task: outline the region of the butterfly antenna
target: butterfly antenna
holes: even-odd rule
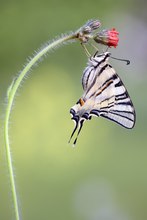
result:
[[[84,120],[81,120],[80,122],[80,126],[76,137],[73,143],[73,146],[75,146],[79,135],[81,130],[82,129]]]
[[[116,58],[112,56],[111,57],[111,58],[117,60],[126,62],[126,65],[129,65],[130,64],[130,60],[118,58]]]

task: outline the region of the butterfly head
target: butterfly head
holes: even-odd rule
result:
[[[111,53],[110,52],[106,52],[99,54],[98,51],[97,51],[92,58],[97,60],[99,62],[107,61],[111,55]]]
[[[99,54],[97,50],[96,53],[92,56],[90,57],[89,62],[89,66],[88,67],[92,65],[92,66],[96,68],[96,67],[100,65],[100,64],[107,63],[111,55],[111,53],[109,52],[107,52]]]

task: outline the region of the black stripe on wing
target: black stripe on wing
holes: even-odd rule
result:
[[[118,75],[113,73],[113,75],[103,83],[101,87],[101,91],[97,93],[97,102],[95,106],[98,106],[98,109],[95,109],[91,110],[90,114],[97,116],[101,116],[111,120],[126,128],[132,128],[134,127],[136,118],[135,111],[133,104],[125,87]],[[110,79],[113,81],[114,88],[109,88],[110,83],[108,82],[111,82]],[[105,96],[105,97],[100,103],[99,101],[101,97]],[[114,96],[114,102],[113,100],[112,102],[113,98]]]
[[[98,76],[107,68],[112,68],[112,66],[111,65],[107,63],[107,59],[110,57],[110,53],[108,52],[107,52],[103,54],[98,54],[98,52],[96,52],[94,56],[89,59],[89,61],[88,65],[85,69],[83,73],[82,80],[82,84],[84,91],[87,90],[88,90],[87,93],[94,85]]]
[[[100,116],[104,117],[113,121],[121,125],[126,128],[133,128],[135,124],[136,117],[134,107],[132,102],[130,98],[128,93],[119,77],[118,76],[119,81],[115,86],[116,91],[118,94],[118,91],[125,91],[125,92],[115,95],[115,99],[114,103],[111,103],[111,105],[105,106],[101,108],[100,109]]]
[[[129,118],[131,117],[126,117],[125,115],[123,116],[119,114],[114,113],[108,112],[110,113],[101,113],[100,116],[101,116],[115,122],[120,125],[124,127],[129,129],[133,128],[135,123],[134,124],[134,119]]]
[[[134,116],[132,112],[116,111],[118,112],[114,111],[109,111],[108,109],[106,110],[101,110],[93,109],[92,111],[91,109],[90,115],[93,115],[98,117],[101,116],[115,122],[120,125],[126,128],[128,128],[128,129],[133,127],[134,125]]]

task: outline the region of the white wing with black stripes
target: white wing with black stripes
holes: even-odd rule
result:
[[[133,128],[135,121],[135,110],[133,106],[132,102],[126,89],[116,72],[108,62],[110,56],[110,52],[106,52],[102,54],[97,53],[89,59],[88,65],[84,71],[82,79],[82,83],[84,91],[83,95],[80,99],[75,106],[72,107],[70,111],[72,118],[75,122],[75,128],[71,136],[70,141],[77,128],[79,128],[77,136],[74,142],[75,145],[78,136],[85,120],[89,120],[93,116],[101,116],[109,119],[121,125],[126,128]]]

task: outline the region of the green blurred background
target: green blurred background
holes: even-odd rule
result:
[[[147,75],[146,68],[147,46],[147,1],[128,0],[120,1],[115,0],[69,1],[65,0],[57,1],[44,0],[4,1],[0,0],[0,100],[1,106],[0,111],[1,115],[0,154],[0,220],[7,220],[14,219],[14,214],[3,137],[3,126],[6,91],[15,75],[22,69],[28,57],[45,42],[62,33],[77,29],[89,19],[94,18],[100,19],[104,28],[110,28],[115,27],[120,33],[120,41],[117,49],[111,49],[113,56],[132,60],[130,66],[118,61],[112,61],[112,63],[127,87],[136,109],[137,116],[136,127],[132,130],[127,130],[109,121],[99,118],[86,123],[79,138],[77,146],[73,148],[67,143],[73,128],[73,123],[70,119],[69,108],[73,106],[82,94],[81,79],[82,73],[87,61],[85,54],[79,43],[70,44],[59,49],[49,55],[38,67],[33,70],[18,92],[11,116],[10,129],[11,150],[12,154],[22,220],[44,220],[51,219],[70,220],[143,220],[147,219],[147,126],[146,101]]]

